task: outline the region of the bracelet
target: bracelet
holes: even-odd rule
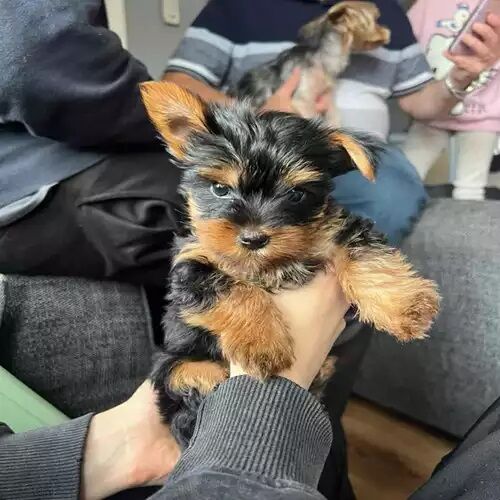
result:
[[[450,74],[448,74],[444,80],[445,86],[452,96],[454,96],[457,100],[462,101],[464,100],[468,93],[466,90],[461,90],[456,88],[455,85],[452,80]]]

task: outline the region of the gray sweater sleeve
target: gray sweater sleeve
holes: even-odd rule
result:
[[[200,410],[194,436],[191,443],[165,485],[153,498],[160,499],[257,500],[315,500],[323,498],[316,490],[317,483],[332,442],[332,431],[328,417],[317,400],[309,393],[286,379],[277,378],[265,383],[246,377],[236,377],[222,384],[214,393],[207,397]],[[0,431],[0,499],[5,500],[78,499],[82,460],[86,436],[91,416],[89,415],[59,426],[14,435]]]
[[[117,35],[104,27],[95,24],[102,5],[102,0],[15,0],[0,0],[0,32],[0,122],[21,122],[33,135],[46,137],[78,147],[106,146],[112,144],[136,144],[156,142],[154,130],[148,119],[140,98],[138,83],[151,79],[144,65],[123,48]]]
[[[199,413],[194,436],[189,447],[183,455],[164,487],[154,498],[159,499],[187,499],[194,498],[243,500],[290,499],[313,499],[324,498],[315,490],[332,442],[332,431],[329,419],[319,403],[312,395],[289,380],[277,378],[264,383],[248,377],[236,377],[224,383],[204,401]]]
[[[11,434],[4,426],[0,431],[0,500],[39,500],[44,499],[65,500],[78,499],[80,487],[80,476],[84,445],[90,421],[92,415],[88,415],[55,427],[41,429],[18,434]]]

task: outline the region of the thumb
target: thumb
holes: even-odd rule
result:
[[[281,86],[276,92],[278,94],[282,97],[291,98],[293,95],[299,84],[301,76],[301,72],[300,68],[294,68],[290,76]]]

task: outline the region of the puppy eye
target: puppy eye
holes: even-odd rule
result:
[[[305,195],[305,191],[300,189],[296,188],[289,191],[288,195],[288,199],[292,202],[294,203],[298,203],[304,199]]]
[[[211,192],[217,197],[223,198],[224,197],[228,196],[231,190],[228,186],[218,183],[213,183],[211,186]]]

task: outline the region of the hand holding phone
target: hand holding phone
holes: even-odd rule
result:
[[[454,40],[449,49],[449,52],[453,55],[470,55],[474,52],[463,42],[463,39],[466,34],[470,34],[474,35],[472,28],[475,23],[485,23],[489,13],[494,13],[500,15],[500,0],[481,0],[470,16],[468,20],[457,35]]]

